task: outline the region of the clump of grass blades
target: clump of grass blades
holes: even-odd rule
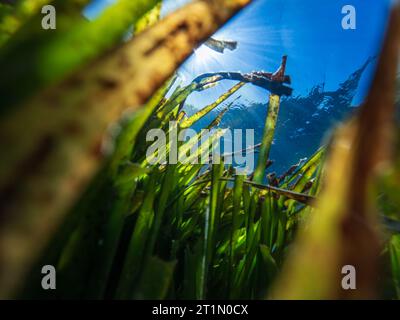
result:
[[[239,84],[208,106],[191,117],[184,118],[179,114],[185,99],[198,88],[192,85],[183,88],[176,86],[169,99],[165,98],[167,92],[171,90],[177,78],[173,77],[164,87],[159,90],[144,108],[122,124],[123,129],[117,141],[113,156],[72,212],[45,255],[45,259],[58,267],[58,286],[67,289],[58,291],[59,297],[106,298],[168,298],[191,299],[220,298],[259,298],[263,297],[282,263],[288,246],[293,238],[299,218],[310,209],[308,205],[316,194],[317,175],[323,154],[322,148],[307,163],[283,176],[275,186],[252,182],[252,177],[237,175],[231,166],[225,165],[222,158],[219,164],[206,166],[198,164],[148,165],[145,157],[147,146],[145,136],[149,129],[160,128],[168,131],[169,121],[177,121],[178,132],[200,120],[244,85]],[[213,141],[209,139],[198,149],[210,152]],[[192,144],[190,140],[179,145],[179,152],[186,152]],[[28,286],[24,294],[43,294],[43,291]],[[209,128],[217,127],[222,119],[212,119]],[[217,117],[222,117],[227,107]],[[272,142],[267,139],[263,144]]]

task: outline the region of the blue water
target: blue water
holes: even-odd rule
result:
[[[327,133],[340,121],[352,114],[357,106],[361,104],[367,95],[376,65],[376,59],[370,59],[379,55],[392,1],[388,0],[257,0],[223,27],[214,37],[238,42],[238,49],[220,54],[203,45],[196,49],[194,53],[181,67],[178,71],[182,85],[190,83],[193,79],[203,73],[223,71],[251,72],[257,70],[275,71],[280,63],[282,55],[288,54],[287,74],[292,77],[293,96],[283,100],[271,157],[276,162],[271,169],[281,172],[302,158],[308,157],[319,147]],[[229,112],[224,117],[221,126],[236,128],[254,128],[256,132],[256,144],[261,138],[267,108],[268,92],[252,85],[247,85],[226,102],[237,99]],[[186,102],[186,111],[190,114],[212,102],[234,84],[232,81],[222,81],[217,87],[190,96]],[[352,4],[356,9],[356,30],[346,30],[342,28],[342,6]],[[84,11],[87,16],[93,18],[114,0],[97,0]],[[162,12],[163,16],[183,5],[189,0],[164,0]],[[215,116],[215,112],[195,126],[205,126],[211,117]]]

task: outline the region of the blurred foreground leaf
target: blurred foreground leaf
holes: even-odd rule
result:
[[[2,264],[0,272],[0,297],[8,297],[24,279],[28,270],[64,217],[102,165],[105,153],[110,152],[110,142],[115,134],[111,125],[120,119],[123,112],[135,110],[145,103],[162,84],[191,53],[196,46],[212,34],[239,10],[250,2],[249,0],[199,0],[185,7],[123,45],[78,71],[59,84],[50,87],[5,116],[0,121],[0,143],[7,152],[2,159],[0,170],[0,210],[1,214],[0,259],[7,262]],[[109,15],[99,19],[101,25],[105,27],[116,22]],[[55,46],[51,50],[53,59],[61,47]],[[92,34],[93,39],[99,40],[98,30]],[[125,17],[131,22],[131,13],[125,12]],[[76,31],[66,43],[80,33]],[[111,10],[120,8],[118,3]],[[108,127],[108,138],[104,139]]]

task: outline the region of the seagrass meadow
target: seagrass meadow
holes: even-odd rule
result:
[[[254,5],[251,0],[196,0],[167,15],[162,15],[162,0],[118,0],[89,22],[81,13],[91,0],[22,0],[0,2],[0,299],[400,299],[400,152],[399,101],[397,77],[400,36],[400,8],[394,5],[367,98],[350,118],[339,123],[312,155],[285,170],[282,174],[273,174],[271,156],[282,100],[291,96],[297,85],[284,72],[291,58],[285,56],[277,72],[269,75],[261,70],[249,73],[232,70],[199,74],[184,83],[177,72],[182,63],[202,44],[245,8]],[[251,85],[263,91],[267,109],[260,143],[244,148],[258,154],[253,172],[239,174],[230,160],[236,151],[221,153],[218,161],[208,164],[184,161],[171,164],[166,161],[152,162],[160,153],[149,153],[148,131],[160,129],[168,135],[183,133],[198,124],[214,133],[207,139],[200,139],[200,133],[176,144],[167,138],[166,150],[176,147],[178,158],[211,157],[213,144],[224,135],[223,119],[232,107],[232,97]],[[204,96],[227,79],[232,85],[209,104],[188,115],[184,105],[191,96]],[[52,4],[57,10],[57,29],[43,30],[41,7]],[[43,265],[55,266],[57,290],[42,290]],[[353,291],[342,287],[342,266],[355,266],[357,286]],[[219,50],[219,43],[214,40],[208,44]],[[200,140],[198,153],[190,153]]]

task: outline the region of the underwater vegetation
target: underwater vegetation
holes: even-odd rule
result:
[[[184,86],[175,72],[185,59],[241,9],[250,4],[248,0],[198,0],[160,20],[161,1],[118,1],[91,22],[84,20],[80,12],[90,1],[81,0],[59,1],[22,0],[15,6],[0,3],[0,144],[3,150],[0,165],[0,298],[33,299],[266,299],[400,298],[400,128],[395,122],[396,77],[400,38],[400,10],[394,9],[374,80],[368,97],[348,121],[343,118],[367,63],[354,73],[333,93],[316,86],[306,97],[292,96],[293,84],[284,70],[291,57],[285,57],[276,72],[241,73],[230,70],[199,75]],[[152,129],[181,133],[190,128],[215,129],[215,134],[204,140],[198,135],[177,144],[178,155],[211,157],[213,145],[223,134],[225,127],[260,127],[262,133],[251,149],[257,154],[254,172],[238,174],[233,165],[225,164],[232,154],[222,153],[219,163],[149,163],[147,133]],[[289,126],[296,127],[295,106],[315,108],[316,116],[310,120],[310,127],[340,121],[328,140],[306,160],[295,154],[295,163],[271,157],[271,147]],[[203,94],[227,78],[236,82],[210,105],[189,112],[185,101],[194,93]],[[228,98],[251,84],[265,89],[265,104],[248,106],[238,102],[227,103]],[[51,2],[58,6],[59,28],[52,34],[35,26],[40,19],[40,6]],[[42,265],[54,265],[57,271],[57,290],[42,290]],[[354,265],[357,270],[357,290],[344,290],[341,285],[343,265]],[[236,123],[243,108],[258,115],[258,124]],[[208,44],[218,50],[235,50],[236,44],[211,38]],[[306,142],[311,145],[322,138],[316,134]],[[199,140],[198,153],[188,153]],[[279,123],[283,115],[293,123]],[[133,30],[133,37],[126,39],[127,29]],[[303,137],[299,133],[293,139],[293,145]],[[166,149],[174,148],[169,141]]]

